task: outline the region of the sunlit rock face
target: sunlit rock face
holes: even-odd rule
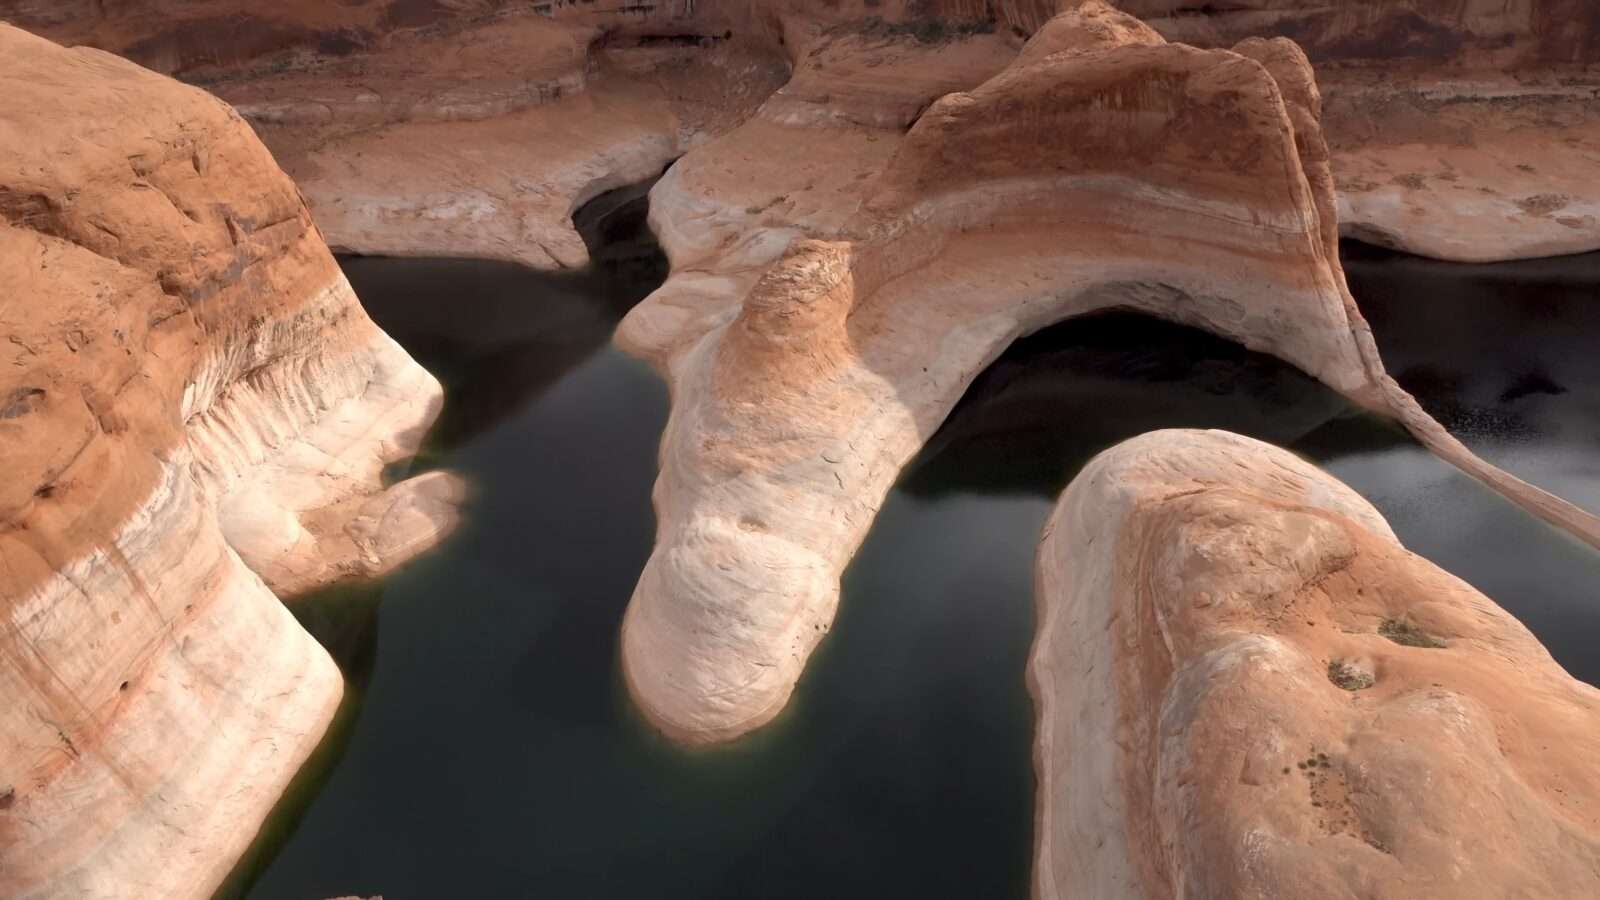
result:
[[[103,52],[65,48],[0,25],[0,334],[0,441],[7,469],[0,490],[0,697],[0,895],[8,897],[205,897],[217,885],[324,730],[341,696],[340,673],[276,598],[348,575],[379,573],[438,539],[452,523],[460,486],[446,474],[381,489],[381,467],[412,452],[440,403],[439,385],[366,318],[292,185],[241,119],[216,99]]]
[[[1387,376],[1339,267],[1333,180],[1318,121],[1320,98],[1307,59],[1292,42],[1250,39],[1229,52],[1178,45],[1104,4],[1090,2],[1051,21],[1003,68],[971,64],[963,92],[929,78],[925,59],[948,49],[907,50],[879,82],[941,94],[904,132],[889,117],[813,115],[771,103],[744,126],[681,159],[653,191],[652,219],[672,260],[674,276],[624,320],[617,337],[622,346],[656,362],[674,385],[657,491],[658,539],[623,625],[622,654],[628,686],[651,722],[676,739],[693,742],[729,740],[776,717],[834,617],[840,577],[898,472],[945,417],[972,379],[1015,338],[1067,317],[1121,307],[1200,327],[1286,360],[1365,406],[1400,419],[1427,445],[1545,518],[1600,541],[1595,518],[1480,461],[1442,430]],[[842,57],[861,45],[842,35],[824,49]],[[862,91],[851,109],[888,108]],[[793,84],[817,78],[803,66]]]
[[[1496,898],[1518,896],[1589,896],[1600,890],[1600,831],[1588,810],[1600,799],[1600,779],[1591,762],[1600,746],[1600,692],[1568,676],[1528,631],[1494,602],[1401,546],[1376,510],[1346,486],[1281,449],[1224,432],[1157,431],[1103,452],[1071,482],[1046,527],[1037,558],[1038,630],[1028,673],[1038,715],[1035,895],[1041,898],[1284,897]]]

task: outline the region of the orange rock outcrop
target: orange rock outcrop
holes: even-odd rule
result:
[[[1047,524],[1037,559],[1038,629],[1028,671],[1037,713],[1036,898],[1296,897],[1474,898],[1591,896],[1600,890],[1600,828],[1597,824],[1600,691],[1570,677],[1520,623],[1473,588],[1403,548],[1375,509],[1347,487],[1281,449],[1223,432],[1157,431],[1103,452],[1072,481]]]
[[[439,385],[365,316],[294,188],[240,117],[215,98],[97,50],[72,50],[0,25],[0,361],[0,443],[7,468],[0,495],[0,794],[0,895],[8,897],[206,897],[219,883],[331,718],[342,692],[338,669],[277,598],[347,575],[378,573],[436,541],[452,523],[460,485],[443,473],[381,489],[381,468],[413,451],[442,401]]]

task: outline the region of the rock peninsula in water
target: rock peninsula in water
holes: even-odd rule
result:
[[[1600,832],[1590,811],[1600,798],[1600,778],[1591,762],[1600,750],[1600,692],[1568,675],[1524,627],[1486,596],[1402,547],[1378,512],[1351,489],[1281,449],[1229,433],[1169,430],[1148,433],[1103,452],[1073,479],[1046,526],[1037,559],[1038,629],[1028,669],[1037,712],[1035,897],[1483,898],[1589,896],[1600,890]]]
[[[904,131],[890,117],[806,115],[771,103],[744,125],[680,160],[653,190],[652,220],[674,266],[668,282],[624,319],[617,340],[656,363],[673,384],[674,411],[663,440],[657,541],[623,625],[622,652],[628,686],[652,723],[681,741],[706,742],[734,738],[777,716],[836,613],[839,579],[895,478],[981,370],[1018,337],[1073,316],[1118,307],[1197,326],[1291,363],[1363,406],[1403,422],[1422,443],[1532,511],[1596,543],[1600,525],[1593,516],[1480,461],[1439,426],[1387,375],[1339,265],[1336,194],[1319,123],[1320,97],[1308,58],[1290,41],[1247,39],[1230,51],[1171,44],[1148,26],[1099,2],[1076,5],[1044,25],[1008,65],[955,93],[926,63],[943,48],[912,50],[878,77],[901,94],[919,84],[932,102]],[[852,109],[874,110],[884,97],[853,96]]]

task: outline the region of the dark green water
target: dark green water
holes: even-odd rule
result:
[[[659,379],[606,344],[617,318],[660,276],[659,260],[615,222],[605,265],[589,274],[558,279],[487,263],[351,259],[346,270],[376,319],[447,383],[449,406],[418,466],[449,466],[476,487],[464,528],[443,547],[380,584],[334,590],[299,606],[301,618],[336,652],[360,699],[330,772],[277,820],[286,835],[247,893],[256,900],[382,893],[388,900],[453,897],[865,898],[1026,898],[1032,827],[1031,712],[1022,677],[1032,629],[1032,551],[1054,496],[1093,452],[1153,427],[1224,427],[1282,444],[1321,462],[1377,503],[1409,546],[1470,580],[1531,624],[1575,675],[1600,681],[1600,659],[1586,649],[1600,633],[1600,555],[1550,531],[1285,365],[1191,330],[1123,314],[1066,323],[1020,343],[988,370],[892,493],[845,580],[839,618],[779,723],[729,748],[691,753],[664,744],[637,720],[620,685],[615,641],[622,613],[654,535],[649,495],[667,399]],[[1373,257],[1357,262],[1352,275],[1395,370],[1433,408],[1471,418],[1470,443],[1520,475],[1581,500],[1600,497],[1593,467],[1600,372],[1581,346],[1600,322],[1565,297],[1593,290],[1593,261],[1517,270],[1479,292],[1480,269],[1417,268],[1411,260]],[[1543,381],[1528,378],[1523,359],[1539,359]]]

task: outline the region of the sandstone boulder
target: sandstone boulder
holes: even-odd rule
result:
[[[1073,480],[1047,524],[1037,557],[1038,631],[1028,670],[1038,716],[1035,896],[1042,898],[1288,897],[1475,898],[1592,896],[1600,889],[1600,773],[1592,763],[1600,749],[1600,692],[1569,677],[1525,628],[1489,599],[1401,546],[1376,510],[1345,486],[1284,451],[1224,432],[1159,431],[1104,451]]]

